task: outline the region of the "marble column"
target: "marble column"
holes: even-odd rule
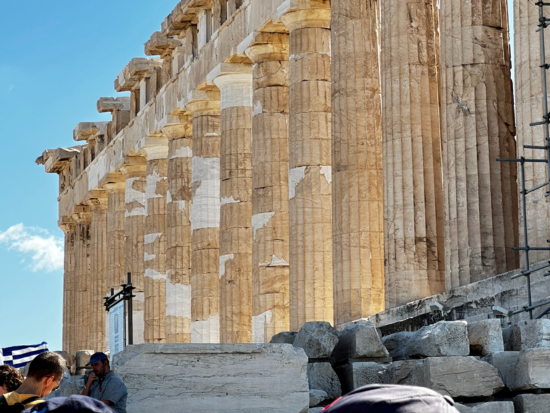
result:
[[[331,4],[332,84],[332,151],[333,173],[332,190],[333,212],[333,259],[335,324],[341,324],[369,316],[385,309],[384,285],[383,170],[380,78],[379,73],[378,0],[333,0]]]
[[[540,33],[536,31],[539,23],[539,8],[532,0],[514,0],[514,6],[515,78],[515,94],[517,133],[517,156],[533,159],[546,159],[546,153],[540,150],[524,149],[524,145],[545,146],[544,126],[531,127],[530,123],[542,121],[543,109],[543,93],[541,68]],[[548,247],[547,239],[550,239],[549,226],[550,213],[548,199],[544,197],[545,190],[541,189],[527,196],[527,210],[529,243],[531,247]],[[525,163],[526,188],[532,188],[542,184],[548,180],[547,169],[545,163]],[[548,251],[530,251],[530,257],[531,263],[546,260],[550,257]],[[546,61],[550,63],[550,30],[545,30]],[[523,230],[519,230],[519,243],[524,246],[524,239]],[[520,209],[519,221],[522,229],[523,221],[523,213]],[[521,254],[522,267],[526,264],[524,254]]]
[[[220,255],[219,259],[220,283],[220,342],[225,343],[252,343],[252,160],[252,65],[234,64],[224,64],[220,74],[213,81],[220,90],[221,100],[220,192]]]
[[[121,170],[125,178],[125,223],[124,227],[125,233],[125,273],[132,273],[132,283],[135,288],[134,293],[133,308],[134,344],[144,344],[144,296],[145,286],[144,275],[145,271],[144,266],[144,248],[146,193],[146,161],[144,157],[137,156],[125,158],[125,163]]]
[[[64,277],[63,310],[63,350],[72,354],[76,353],[75,342],[75,272],[76,268],[75,255],[77,245],[76,240],[76,224],[69,219],[64,219],[60,226],[65,235],[64,248]]]
[[[104,303],[107,282],[107,197],[101,196],[93,199],[89,202],[91,205],[91,227],[90,232],[91,244],[90,263],[91,271],[90,294],[90,302],[91,304],[89,317],[90,321],[90,328],[89,332],[92,350],[103,352],[107,350],[106,333],[106,313]]]
[[[186,116],[171,116],[170,123],[162,129],[168,140],[168,167],[167,176],[168,180],[167,203],[167,233],[166,250],[167,270],[166,293],[166,339],[168,343],[191,343],[191,259],[192,255],[191,240],[192,163],[192,121]]]
[[[107,281],[105,293],[110,293],[111,289],[118,291],[121,289],[121,285],[125,283],[127,279],[125,271],[125,213],[126,209],[125,196],[125,182],[118,182],[114,183],[106,183],[103,187],[107,193],[108,200],[107,207]]]
[[[185,108],[193,117],[192,164],[192,198],[191,221],[192,240],[191,279],[191,343],[219,343],[220,338],[219,291],[219,239],[220,217],[220,109],[219,92],[198,93]]]
[[[443,193],[439,104],[437,19],[438,11],[435,0],[386,0],[381,3],[382,28],[381,53],[383,142],[385,249],[385,295],[386,309],[445,291],[445,285]]]
[[[146,343],[166,343],[166,337],[166,202],[168,183],[167,179],[168,161],[168,142],[164,136],[148,138],[151,146],[144,147],[141,151],[147,160],[146,175],[146,210],[144,244],[144,264],[145,270],[144,277],[145,307],[144,320],[145,324],[144,333],[144,339]]]
[[[91,264],[90,258],[91,248],[90,230],[91,220],[91,215],[89,206],[76,206],[73,218],[76,222],[75,249],[74,308],[74,330],[73,351],[92,350],[92,343],[90,339],[90,316]]]
[[[446,285],[448,290],[518,268],[518,254],[511,249],[518,243],[518,211],[516,173],[516,164],[498,162],[496,158],[514,158],[516,153],[514,112],[508,32],[507,1],[481,0],[469,3],[459,0],[447,0],[441,3],[440,19],[441,56],[443,169],[445,204],[445,241]]]
[[[290,329],[295,332],[307,321],[333,321],[332,225],[332,205],[331,114],[331,61],[330,2],[306,2],[310,7],[286,9],[280,19],[289,29],[290,42],[289,151],[289,216],[290,238],[289,242],[290,258]]]
[[[288,161],[289,55],[289,39],[287,34],[273,33],[259,33],[245,52],[254,65],[253,74],[252,163],[253,171],[252,188],[252,226],[253,232],[252,255],[252,342],[258,343],[269,342],[274,335],[290,329],[289,316],[289,211],[288,188]]]

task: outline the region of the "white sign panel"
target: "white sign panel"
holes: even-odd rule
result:
[[[124,350],[124,334],[125,330],[124,326],[125,316],[125,302],[121,301],[120,303],[110,309],[109,314],[110,340],[110,354],[111,358],[114,354],[116,354]]]

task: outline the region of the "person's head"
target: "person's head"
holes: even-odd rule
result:
[[[18,370],[10,366],[6,365],[2,365],[0,368],[0,396],[4,394],[9,393],[14,391],[21,385],[23,381],[23,377]]]
[[[58,354],[51,352],[44,352],[35,357],[30,363],[26,381],[33,382],[37,389],[37,396],[44,397],[57,387],[61,381],[66,370],[66,362],[64,358]]]
[[[107,355],[101,352],[96,352],[98,353],[93,354],[88,365],[92,367],[93,372],[95,373],[97,377],[101,378],[107,375],[110,371],[110,367],[108,357]]]

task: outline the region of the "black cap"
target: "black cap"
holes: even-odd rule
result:
[[[323,410],[323,413],[434,413],[460,413],[454,406],[454,402],[449,396],[443,396],[432,390],[423,387],[375,384],[359,388],[341,398],[328,407]]]
[[[105,353],[101,352],[97,352],[92,355],[88,364],[85,365],[88,366],[89,366],[99,361],[105,360],[109,360],[107,355]]]

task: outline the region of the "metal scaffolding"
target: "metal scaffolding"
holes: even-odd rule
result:
[[[524,145],[525,149],[536,151],[542,150],[546,152],[546,159],[530,159],[523,157],[516,159],[498,159],[498,161],[505,162],[514,162],[519,164],[520,168],[521,192],[520,190],[522,204],[524,244],[523,246],[514,248],[514,250],[523,251],[525,258],[525,270],[510,278],[515,279],[521,277],[526,277],[527,281],[528,303],[519,310],[513,311],[508,311],[497,307],[493,307],[493,311],[498,311],[508,316],[519,314],[524,312],[528,312],[531,319],[533,319],[533,310],[543,306],[550,305],[550,299],[534,305],[532,301],[531,276],[534,272],[550,267],[550,261],[543,265],[531,269],[530,255],[530,251],[550,251],[550,247],[532,247],[529,243],[527,221],[528,223],[527,211],[526,207],[527,203],[527,195],[546,188],[545,198],[550,197],[550,114],[548,108],[547,72],[550,68],[550,64],[546,62],[545,30],[547,29],[550,23],[550,18],[546,18],[544,12],[544,7],[550,7],[550,3],[546,3],[541,0],[534,4],[539,7],[539,22],[537,32],[540,32],[540,39],[542,83],[543,94],[542,97],[542,104],[543,112],[541,121],[529,124],[532,127],[543,126],[545,146]],[[546,163],[547,167],[547,180],[543,183],[532,188],[526,189],[525,170],[525,163]],[[539,319],[550,313],[550,306],[545,310],[536,318]],[[550,276],[550,272],[546,272],[543,276]],[[550,239],[546,241],[550,243]]]

